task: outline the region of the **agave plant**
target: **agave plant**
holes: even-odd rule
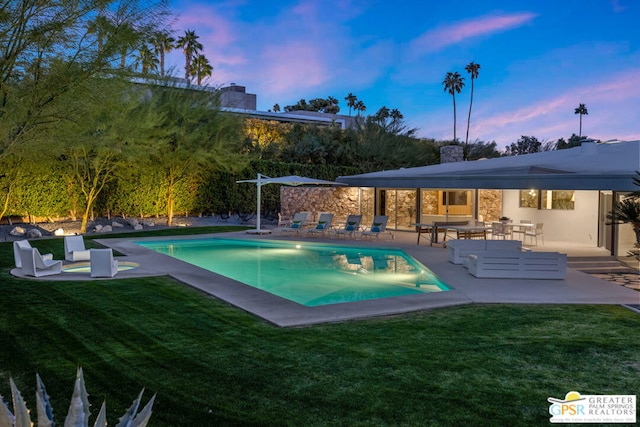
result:
[[[82,368],[78,368],[69,410],[64,422],[64,427],[88,427],[90,414],[88,397],[83,376]],[[10,383],[13,405],[13,414],[9,409],[0,394],[0,427],[30,427],[34,425],[30,417],[30,412],[12,378],[10,378]],[[151,416],[155,395],[150,400],[144,408],[138,413],[139,408],[144,389],[143,389],[126,413],[120,419],[116,427],[142,427],[146,426]],[[48,395],[40,376],[36,374],[37,385],[36,394],[36,410],[38,427],[54,427],[53,410],[50,404]],[[106,404],[104,401],[94,423],[93,427],[106,427]]]
[[[613,223],[629,223],[632,225],[636,238],[636,246],[640,248],[640,201],[629,198],[618,202],[614,203],[612,211],[606,217]]]

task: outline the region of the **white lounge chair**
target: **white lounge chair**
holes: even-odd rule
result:
[[[90,251],[85,248],[83,237],[80,235],[73,235],[71,236],[65,236],[64,240],[65,260],[70,261],[83,261],[90,260]]]
[[[62,260],[44,259],[37,248],[21,248],[20,250],[22,269],[23,273],[27,276],[37,277],[60,274],[62,270]]]
[[[118,271],[118,261],[114,259],[112,249],[90,249],[90,274],[92,278],[103,277],[114,277]]]
[[[13,242],[13,246],[14,254],[15,265],[17,268],[21,268],[22,264],[20,250],[21,248],[31,249],[32,247],[28,240],[19,240]],[[42,254],[42,259],[49,260],[53,259],[53,254],[49,253],[50,254]]]
[[[359,232],[360,224],[362,219],[362,215],[349,215],[343,228],[335,230],[336,237],[341,235],[345,236],[355,237],[358,230]]]
[[[385,229],[386,228],[389,217],[385,215],[378,215],[373,217],[374,218],[371,226],[366,229],[361,234],[362,237],[372,237],[379,238],[381,234],[385,233],[390,235],[392,239],[394,238],[393,234]]]
[[[307,233],[313,236],[325,236],[330,229],[332,221],[334,214],[330,213],[322,213],[319,218],[317,225],[313,228],[307,229]]]
[[[288,217],[284,217],[281,213],[278,213],[278,228],[281,228],[286,227],[290,225],[291,221]]]
[[[306,223],[308,223],[311,217],[311,212],[297,212],[291,221],[291,224],[287,227],[283,227],[278,229],[278,231],[283,232],[290,232],[299,233],[304,227]]]

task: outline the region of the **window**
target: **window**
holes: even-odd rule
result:
[[[519,206],[523,208],[535,208],[549,210],[574,210],[575,200],[575,195],[573,190],[520,190],[519,202]]]
[[[467,191],[447,191],[442,193],[442,204],[445,205],[447,204],[447,199],[450,206],[467,206]]]
[[[519,206],[523,208],[538,208],[538,191],[532,189],[530,190],[520,190],[520,195],[519,199],[520,201]]]
[[[570,210],[574,210],[575,198],[574,191],[570,190],[546,190],[541,192],[541,209]]]
[[[438,204],[438,215],[444,215],[448,214],[453,215],[472,215],[472,201],[473,199],[471,190],[448,190],[446,191],[439,191]]]

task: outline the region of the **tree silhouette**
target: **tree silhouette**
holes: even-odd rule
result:
[[[202,54],[199,54],[193,58],[191,73],[191,76],[197,77],[197,84],[201,85],[202,81],[204,78],[212,75],[213,68],[210,64],[208,59]]]
[[[186,30],[184,36],[180,37],[177,41],[177,46],[183,49],[185,57],[185,79],[189,80],[190,76],[192,76],[191,69],[191,65],[192,61],[197,54],[203,49],[203,45],[198,41],[199,36],[197,36],[193,30]]]
[[[455,92],[460,93],[464,85],[464,78],[460,76],[458,72],[453,73],[448,71],[442,83],[444,86],[444,91],[452,95],[453,100],[454,116],[454,142],[457,141],[456,130],[456,109]]]
[[[516,142],[511,144],[505,148],[505,154],[508,156],[514,156],[527,154],[536,153],[541,151],[542,144],[536,137],[532,136],[523,136]]]
[[[110,33],[114,31],[114,25],[110,22],[108,18],[103,15],[98,15],[95,19],[89,22],[88,29],[88,34],[95,34],[97,40],[98,46],[98,53],[102,53],[105,42],[108,37]]]
[[[582,116],[584,115],[588,115],[588,111],[585,104],[581,103],[580,102],[579,107],[575,108],[575,114],[579,114],[580,116],[580,121],[579,136],[581,139],[582,135]]]
[[[350,93],[344,98],[347,102],[347,106],[349,107],[349,116],[351,115],[351,111],[352,109],[355,105],[357,101],[357,97],[351,93]]]
[[[386,126],[386,122],[387,120],[390,116],[390,110],[385,106],[383,106],[375,113],[373,117],[376,122],[380,125],[384,127]]]
[[[471,80],[471,89],[470,102],[468,116],[467,129],[465,143],[465,148],[468,144],[470,124],[471,113],[473,101],[474,89],[474,80],[477,79],[479,73],[480,65],[475,63],[473,61],[467,65],[464,69],[470,74]]]
[[[165,55],[173,50],[176,46],[176,41],[174,37],[172,37],[170,33],[165,31],[161,31],[155,33],[152,40],[152,45],[153,45],[155,54],[159,56],[160,62],[160,72],[163,77],[165,73]]]
[[[357,116],[360,116],[360,113],[362,113],[366,111],[366,106],[362,100],[359,100],[355,102],[354,106],[354,110],[357,111]]]
[[[158,67],[158,59],[151,50],[147,44],[143,44],[139,50],[138,56],[135,57],[135,65],[136,71],[139,64],[141,67],[141,74],[147,74],[150,72],[156,71]]]

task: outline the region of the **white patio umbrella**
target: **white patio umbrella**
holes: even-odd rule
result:
[[[262,174],[258,173],[256,179],[235,181],[238,183],[257,183],[257,212],[256,229],[247,231],[247,233],[261,234],[270,233],[270,230],[262,230],[261,227],[260,217],[261,205],[261,186],[268,184],[278,184],[292,186],[315,185],[348,185],[343,183],[316,179],[307,177],[303,177],[295,175],[272,178]]]

